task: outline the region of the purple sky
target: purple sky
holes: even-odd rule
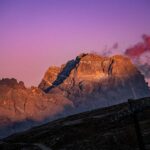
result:
[[[74,58],[79,54],[83,52],[88,52],[95,51],[99,53],[103,51],[106,47],[111,48],[114,43],[118,42],[120,52],[129,46],[133,45],[140,40],[143,33],[150,34],[150,0],[0,0],[0,78],[5,77],[14,77],[19,80],[23,80],[27,86],[33,85],[37,85],[45,72],[50,65],[59,65],[66,62],[68,60]]]

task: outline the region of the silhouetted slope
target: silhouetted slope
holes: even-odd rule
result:
[[[128,103],[122,103],[122,104],[87,112],[67,117],[67,118],[57,120],[49,123],[29,130],[9,137],[3,140],[2,144],[0,144],[0,147],[7,148],[11,147],[12,149],[19,148],[39,148],[35,143],[39,143],[37,145],[42,145],[53,150],[58,150],[62,149],[67,150],[85,150],[89,149],[96,150],[137,150],[138,148],[137,136],[136,135],[131,111]],[[143,138],[145,146],[148,148],[150,144],[150,116],[149,118],[150,112],[150,98],[145,98],[138,100],[134,101],[134,110],[137,114],[140,125]]]

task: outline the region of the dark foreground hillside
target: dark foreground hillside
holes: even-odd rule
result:
[[[143,98],[135,101],[131,101],[131,105],[128,103],[124,103],[105,108],[95,110],[71,116],[55,121],[49,123],[29,130],[21,133],[16,134],[1,140],[0,145],[1,150],[33,150],[139,150],[139,144],[136,131],[137,127],[137,123],[134,117],[137,117],[141,131],[142,136],[145,148],[146,150],[150,150],[150,98]],[[140,144],[142,145],[142,140]],[[132,104],[132,108],[130,107]]]

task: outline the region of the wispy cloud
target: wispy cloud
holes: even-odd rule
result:
[[[143,41],[138,43],[133,46],[129,48],[125,51],[125,55],[126,55],[132,59],[135,64],[136,64],[139,69],[143,74],[145,77],[145,78],[149,85],[150,87],[150,37],[149,35],[145,35],[145,33],[142,37]]]

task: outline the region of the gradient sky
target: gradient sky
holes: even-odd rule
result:
[[[14,77],[19,80],[23,80],[27,86],[36,85],[39,83],[44,73],[50,65],[59,65],[66,62],[68,60],[74,58],[79,54],[83,52],[89,52],[94,51],[101,53],[106,47],[111,48],[116,41],[120,44],[117,52],[122,52],[128,47],[135,44],[139,40],[140,41],[142,33],[150,34],[150,0],[0,0],[0,78],[7,77]]]

